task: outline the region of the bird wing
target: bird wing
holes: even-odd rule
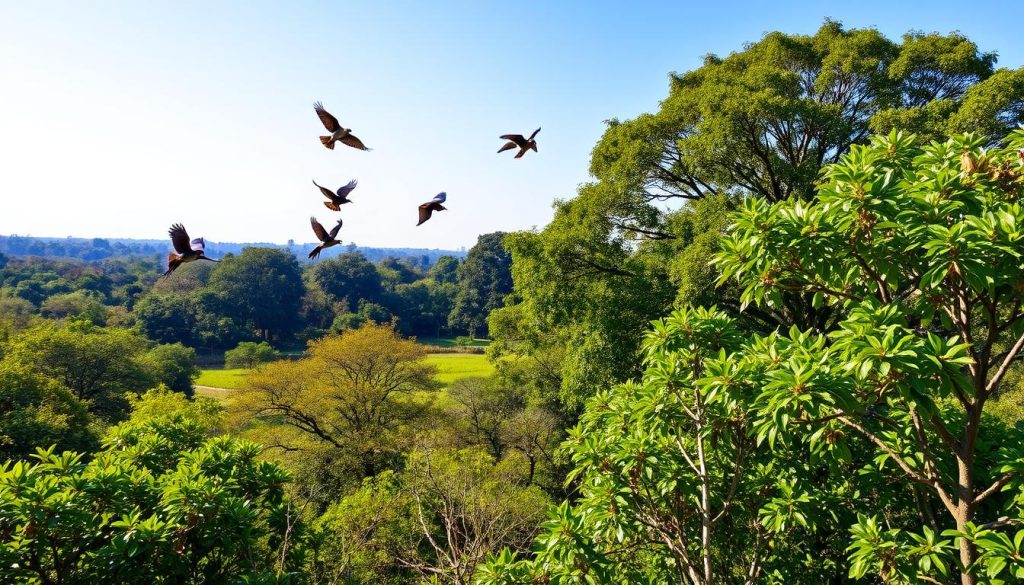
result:
[[[369,150],[363,143],[360,139],[350,133],[344,137],[340,139],[342,143],[354,148],[362,150]]]
[[[191,252],[190,239],[183,225],[179,223],[171,226],[169,233],[173,247],[178,254],[187,254]]]
[[[328,234],[325,229],[315,218],[316,217],[311,217],[311,225],[314,232],[318,239],[322,242],[326,242],[329,238]]]
[[[514,142],[517,146],[522,147],[528,142],[522,135],[516,134],[507,134],[499,137],[499,138],[507,140]]]
[[[324,196],[333,201],[336,199],[335,193],[328,189],[317,184],[314,179],[313,184],[318,187],[318,188]]]
[[[323,108],[323,107],[320,101],[314,103],[314,109],[317,115],[325,127],[330,132],[335,132],[340,128],[340,124],[337,119]]]
[[[431,218],[432,212],[431,206],[433,201],[419,205],[419,220],[417,226],[422,224]]]
[[[533,140],[538,133],[540,132],[541,128],[538,128],[530,135],[529,140]]]
[[[342,226],[342,221],[343,220],[339,219],[335,227],[330,231],[329,235],[332,240],[336,239],[337,234]]]
[[[351,191],[355,189],[358,183],[357,179],[353,179],[345,185],[339,188],[337,192],[338,196],[343,198],[347,196]]]
[[[446,201],[446,192],[439,192],[432,200],[437,202],[442,203]]]
[[[201,252],[205,250],[205,241],[202,237],[191,240],[191,249],[194,251],[199,251]]]
[[[512,149],[517,148],[517,144],[515,142],[509,141],[504,144],[497,152],[499,153]]]

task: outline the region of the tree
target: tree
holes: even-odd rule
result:
[[[281,354],[276,350],[269,343],[265,342],[256,343],[252,342],[240,342],[235,349],[225,352],[225,366],[229,368],[239,368],[252,369],[258,365],[275,361],[281,358]]]
[[[51,296],[44,301],[41,306],[41,314],[46,317],[59,319],[70,318],[77,318],[86,319],[96,325],[105,325],[108,315],[108,309],[104,306],[100,297],[95,293],[84,290],[76,290],[75,292]]]
[[[98,444],[98,438],[95,434],[93,421],[84,404],[74,397],[70,392],[55,381],[31,372],[27,367],[5,360],[0,360],[0,461],[11,459],[24,459],[33,453],[37,447],[55,445],[60,449],[71,449],[89,452],[95,449]]]
[[[417,450],[411,453],[407,467],[401,474],[387,473],[366,481],[362,488],[333,506],[316,523],[329,547],[324,550],[326,565],[336,567],[339,574],[356,576],[366,582],[388,582],[396,577],[409,574],[456,585],[472,584],[478,564],[489,554],[504,547],[525,551],[542,519],[547,500],[539,488],[524,485],[522,468],[512,461],[496,464],[491,457],[476,448],[450,451]]]
[[[456,289],[452,283],[440,284],[431,280],[420,280],[413,283],[398,285],[395,292],[398,299],[397,310],[399,325],[403,331],[411,335],[440,337],[442,328],[446,327]]]
[[[0,295],[0,340],[6,340],[7,336],[27,328],[30,324],[34,316],[35,308],[31,303],[21,298],[9,296]]]
[[[408,425],[420,417],[425,406],[412,399],[415,394],[435,390],[439,385],[432,379],[437,369],[424,363],[426,348],[409,340],[401,339],[391,327],[367,323],[359,328],[311,342],[307,359],[276,362],[254,372],[249,378],[245,389],[238,391],[230,407],[236,419],[274,422],[279,424],[266,429],[268,443],[290,449],[309,449],[311,445],[328,445],[348,457],[354,474],[361,478],[371,476],[393,465],[408,437]]]
[[[743,302],[769,306],[780,301],[783,290],[811,293],[819,304],[843,307],[847,316],[833,334],[796,330],[745,350],[745,355],[720,358],[711,377],[723,392],[756,396],[758,436],[773,441],[802,441],[817,453],[844,450],[853,436],[869,441],[878,466],[896,480],[919,487],[928,497],[928,511],[917,526],[884,528],[877,523],[877,510],[866,510],[854,528],[850,556],[852,577],[875,572],[888,579],[944,579],[953,571],[964,584],[978,583],[982,577],[1022,576],[1024,569],[1015,548],[1022,538],[1019,490],[1024,488],[1022,433],[985,416],[987,402],[1002,391],[1008,372],[1019,367],[1024,340],[1024,287],[1021,280],[1024,209],[1019,202],[1024,182],[1024,131],[1014,131],[1003,146],[983,150],[986,138],[968,135],[918,148],[914,137],[894,133],[874,139],[870,146],[855,146],[841,162],[827,168],[824,184],[812,202],[749,200],[739,215],[718,259],[725,279],[734,277],[743,288]]]
[[[240,341],[253,336],[251,331],[245,331],[241,322],[235,317],[230,315],[229,302],[220,293],[207,289],[186,294],[172,293],[150,293],[140,299],[134,306],[133,313],[139,328],[150,339],[164,343],[180,342],[190,347],[203,348],[215,348],[232,347]]]
[[[160,344],[153,347],[141,357],[140,361],[150,373],[157,384],[162,384],[171,390],[182,393],[190,398],[194,392],[193,384],[201,372],[195,364],[196,354],[194,350],[179,343],[173,344]]]
[[[299,264],[293,255],[284,249],[247,247],[240,255],[226,258],[210,274],[210,288],[218,292],[226,302],[229,310],[234,316],[249,327],[260,337],[265,340],[286,338],[297,330],[299,322],[299,312],[304,294],[304,287]]]
[[[575,198],[557,204],[554,219],[543,231],[511,234],[505,242],[513,257],[514,298],[526,308],[514,314],[528,327],[539,327],[549,339],[541,348],[566,347],[560,372],[564,402],[577,406],[595,390],[639,374],[638,342],[647,323],[668,311],[673,303],[713,303],[739,315],[738,292],[727,288],[714,292],[715,274],[706,261],[715,251],[727,212],[743,197],[760,196],[775,202],[789,197],[810,198],[821,167],[837,160],[853,144],[865,144],[870,133],[898,127],[929,138],[974,128],[983,129],[989,142],[1020,122],[1024,111],[1024,70],[994,70],[995,58],[961,35],[911,34],[896,43],[872,29],[849,29],[829,20],[811,36],[773,33],[727,57],[708,56],[700,68],[671,76],[669,92],[658,111],[624,121],[612,120],[590,158],[593,182],[581,186]],[[778,326],[835,327],[834,312],[815,308],[808,298],[791,294],[785,307],[750,307],[742,316],[766,331]]]
[[[457,270],[460,263],[459,259],[453,256],[444,255],[438,258],[435,263],[428,272],[428,276],[435,282],[439,284],[453,284],[457,282]]]
[[[153,386],[157,381],[144,364],[143,357],[148,348],[145,339],[128,330],[97,327],[86,321],[75,321],[62,326],[51,322],[40,324],[17,335],[5,345],[5,359],[28,366],[37,373],[56,380],[89,406],[90,410],[109,420],[117,420],[126,410],[124,393],[143,391]]]
[[[529,559],[520,561],[510,550],[494,558],[483,572],[482,583],[562,582],[569,583],[687,583],[693,585],[720,583],[821,583],[840,578],[828,569],[827,551],[813,538],[814,515],[807,501],[792,497],[792,487],[801,479],[820,476],[821,468],[807,464],[806,452],[792,456],[758,443],[749,420],[754,411],[748,404],[698,383],[707,374],[705,364],[721,353],[738,351],[744,337],[735,320],[717,310],[681,310],[655,323],[644,339],[645,371],[643,377],[592,396],[578,425],[564,445],[572,464],[568,479],[578,486],[577,497],[552,510]]]
[[[457,266],[458,290],[449,319],[449,326],[466,329],[472,337],[476,337],[479,332],[486,332],[488,314],[494,309],[502,306],[507,295],[512,292],[511,257],[505,248],[504,242],[506,234],[502,232],[495,232],[479,236],[476,244],[469,251],[464,261]]]
[[[114,582],[131,584],[233,582],[279,582],[299,560],[290,544],[299,534],[295,513],[282,491],[289,476],[275,465],[259,459],[260,446],[225,437],[206,439],[202,425],[189,415],[172,415],[116,426],[105,439],[105,449],[88,462],[78,453],[39,449],[36,463],[16,462],[0,466],[0,559],[6,577],[17,583],[81,583]]]
[[[316,264],[311,270],[311,280],[335,302],[346,300],[348,311],[355,311],[358,301],[364,299],[370,302],[377,302],[383,291],[381,276],[374,265],[367,260],[361,253],[347,253]]]

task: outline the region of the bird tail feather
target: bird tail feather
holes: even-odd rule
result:
[[[172,252],[168,254],[168,268],[163,276],[166,277],[175,269],[181,264],[181,256]]]
[[[320,136],[319,138],[321,142],[326,148],[334,150],[334,143],[331,136]]]

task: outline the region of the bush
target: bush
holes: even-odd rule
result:
[[[258,343],[250,342],[241,342],[235,349],[225,352],[225,366],[228,368],[239,368],[250,369],[258,365],[275,361],[281,358],[281,354],[266,341]]]

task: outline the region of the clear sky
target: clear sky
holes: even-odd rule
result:
[[[959,30],[1000,57],[999,66],[1020,67],[1024,61],[1018,2],[872,2],[644,2],[501,1],[231,2],[202,1],[140,2],[0,0],[0,235],[161,238],[171,223],[182,221],[193,235],[221,241],[313,241],[307,218],[314,213],[326,226],[334,220],[310,180],[335,187],[355,177],[361,182],[343,211],[342,240],[368,246],[469,247],[480,233],[541,227],[550,219],[553,199],[571,197],[588,176],[589,155],[608,118],[626,119],[655,108],[667,92],[667,73],[698,67],[704,53],[727,54],[773,30],[810,34],[829,16],[849,27],[875,27],[893,39],[910,29],[945,32]],[[374,151],[362,152],[342,146],[328,152],[316,139],[323,131],[310,106],[318,99]],[[540,125],[539,150],[519,160],[495,153],[503,133],[528,133]],[[416,206],[441,190],[448,192],[448,211],[415,228]]]

